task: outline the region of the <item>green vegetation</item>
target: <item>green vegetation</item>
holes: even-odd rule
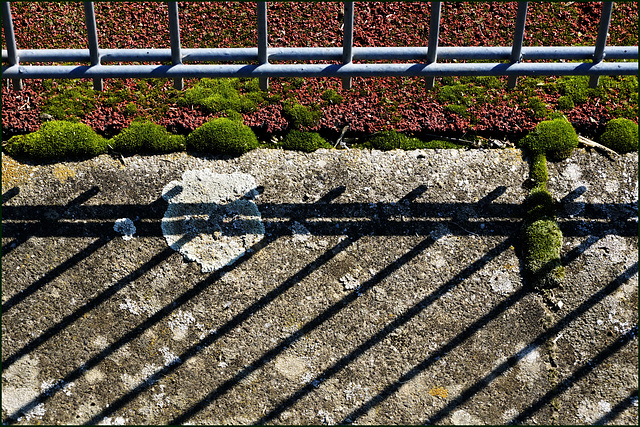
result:
[[[561,160],[570,156],[573,150],[578,144],[578,136],[570,122],[563,118],[556,119],[540,122],[533,131],[520,141],[521,146],[529,151],[533,154],[544,154],[555,160]]]
[[[252,82],[241,84],[240,80],[236,78],[226,79],[217,79],[203,78],[193,87],[185,91],[183,96],[177,100],[177,106],[188,106],[193,105],[197,106],[207,113],[213,113],[227,110],[231,110],[243,113],[256,111],[259,104],[265,101],[264,100],[257,85]],[[237,91],[241,87],[250,90],[250,94],[242,95]]]
[[[126,129],[111,139],[112,146],[116,151],[124,153],[154,153],[180,151],[186,148],[185,141],[185,137],[181,135],[174,135],[170,133],[163,127],[151,122],[145,121],[135,121]]]
[[[544,217],[534,221],[526,222],[523,230],[524,248],[523,254],[527,273],[532,281],[534,287],[544,289],[559,286],[564,278],[565,272],[564,268],[561,263],[560,254],[563,236],[561,231],[554,217]]]
[[[600,136],[600,142],[607,147],[619,153],[625,153],[634,151],[638,151],[638,124],[626,118],[619,118],[617,119],[612,119],[606,124],[604,133]]]
[[[344,98],[340,95],[334,90],[332,89],[328,89],[322,93],[321,98],[323,100],[330,104],[338,104],[342,103]]]
[[[380,132],[376,134],[367,141],[371,148],[386,151],[396,149],[400,149],[407,144],[409,138],[405,135],[399,132],[391,130],[393,131],[388,131]]]
[[[312,152],[320,148],[332,148],[330,144],[316,132],[305,132],[293,129],[283,138],[281,145],[282,148],[290,150],[295,150],[307,152]]]
[[[315,107],[309,108],[301,104],[294,102],[286,102],[283,107],[283,112],[290,124],[292,128],[297,129],[314,126],[318,124],[322,116],[322,111]]]
[[[205,153],[222,154],[239,155],[258,147],[258,142],[255,133],[247,126],[237,121],[232,120],[228,118],[218,118],[209,121],[189,134],[186,139],[187,147],[197,151]]]
[[[533,156],[531,171],[531,177],[536,184],[545,184],[548,179],[547,162],[546,157],[544,153],[538,153]]]
[[[539,185],[532,190],[524,203],[526,213],[526,217],[529,222],[545,218],[551,218],[554,214],[554,201],[552,196],[549,191],[545,187],[545,185]]]
[[[96,92],[90,87],[90,83],[82,82],[74,86],[66,87],[57,87],[51,90],[51,95],[46,98],[42,109],[43,113],[51,115],[54,119],[58,120],[77,121],[81,118],[85,117],[88,113],[94,110],[97,102],[96,96]]]
[[[449,141],[439,140],[423,141],[418,138],[408,136],[396,131],[392,130],[390,131],[385,131],[374,134],[369,140],[359,146],[360,148],[371,149],[376,149],[384,151],[399,149],[405,150],[426,149],[458,149],[464,147]]]
[[[91,128],[85,124],[58,120],[44,123],[38,131],[25,135],[14,136],[9,140],[6,148],[8,153],[14,156],[27,156],[39,159],[53,159],[65,157],[74,158],[84,158],[93,157],[107,152],[107,140],[99,135]]]
[[[457,149],[464,148],[464,146],[449,141],[439,140],[433,140],[425,142],[421,142],[420,146],[416,147],[416,149],[420,148],[425,149]],[[412,138],[409,142],[416,140],[416,138]]]
[[[547,156],[557,160],[568,158],[578,143],[578,138],[574,128],[564,117],[544,121],[538,124],[535,129],[520,141],[521,146],[529,152],[532,157],[531,168],[531,177],[535,184],[524,204],[526,212],[522,233],[525,273],[531,281],[534,287],[541,289],[559,286],[564,278],[565,270],[561,263],[560,253],[563,236],[554,215],[554,204],[553,197],[545,187],[548,180],[547,161]]]

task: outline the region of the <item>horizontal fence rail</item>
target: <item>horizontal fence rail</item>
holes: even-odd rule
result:
[[[425,77],[428,88],[433,86],[434,77],[443,76],[508,76],[508,86],[514,87],[519,76],[579,75],[590,76],[590,86],[597,87],[599,75],[638,75],[638,46],[605,46],[614,2],[603,2],[596,46],[570,46],[532,47],[522,46],[525,28],[528,2],[519,2],[512,47],[438,47],[441,2],[432,2],[428,47],[353,47],[354,2],[344,2],[343,47],[268,47],[267,2],[257,2],[257,20],[258,46],[253,48],[181,48],[177,2],[168,2],[169,14],[168,28],[171,46],[163,49],[99,49],[93,2],[84,2],[88,49],[17,49],[9,2],[2,2],[3,24],[7,49],[2,51],[2,78],[13,80],[13,89],[21,89],[23,79],[53,79],[92,78],[96,89],[101,89],[105,78],[172,78],[176,88],[182,89],[184,78],[223,77],[254,77],[260,79],[260,88],[268,90],[268,78],[289,77],[336,77],[342,79],[343,87],[350,89],[353,77],[375,77],[398,76]],[[334,64],[282,64],[269,61],[328,61]],[[90,65],[22,65],[32,63],[53,63],[57,62],[86,63]],[[158,62],[167,64],[107,65],[119,62]],[[416,61],[405,63],[382,63],[376,61]],[[503,61],[473,63],[459,61]],[[354,63],[354,61],[367,61],[375,63]]]

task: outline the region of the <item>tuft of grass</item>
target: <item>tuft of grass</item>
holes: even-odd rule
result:
[[[67,121],[54,120],[43,124],[39,130],[30,134],[15,136],[9,139],[6,149],[11,156],[27,156],[39,159],[88,158],[107,153],[107,140],[96,133],[92,128],[85,124]]]
[[[209,121],[193,131],[186,138],[187,147],[200,152],[206,153],[221,154],[240,155],[253,149],[258,147],[258,141],[256,136],[252,129],[240,122],[226,118],[217,118]]]
[[[130,126],[111,139],[112,147],[117,151],[124,153],[155,153],[181,151],[186,149],[185,137],[181,135],[174,135],[170,133],[163,127],[152,122],[144,121],[133,121]]]
[[[558,118],[551,120],[543,121],[538,124],[533,131],[526,135],[520,142],[521,146],[527,149],[535,155],[540,154],[544,154],[555,160],[561,160],[569,157],[578,144],[578,137],[576,132],[570,122],[564,118]]]
[[[607,147],[619,153],[625,153],[634,151],[638,151],[638,124],[626,118],[611,119],[606,125],[604,132],[600,138],[600,142]]]
[[[281,145],[282,148],[290,150],[295,150],[307,152],[312,152],[321,148],[332,148],[330,144],[316,132],[306,132],[293,129],[283,138]]]

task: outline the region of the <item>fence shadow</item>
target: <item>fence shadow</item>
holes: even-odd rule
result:
[[[253,302],[217,329],[186,349],[172,362],[155,372],[122,395],[114,398],[107,407],[86,421],[95,424],[116,413],[151,387],[236,329],[250,318],[325,265],[365,236],[413,236],[420,239],[417,244],[388,263],[366,281],[284,338],[269,350],[251,362],[171,420],[171,424],[181,424],[188,421],[217,399],[228,393],[244,379],[265,366],[302,337],[324,325],[348,305],[421,255],[444,235],[504,238],[500,242],[468,265],[464,265],[456,275],[369,337],[365,341],[283,400],[256,422],[269,423],[321,384],[343,370],[399,328],[408,323],[445,294],[458,286],[516,243],[522,212],[520,205],[495,202],[507,189],[499,186],[475,203],[428,203],[419,201],[427,187],[419,186],[394,203],[336,203],[345,188],[337,186],[314,203],[257,203],[267,232],[265,237],[232,264],[211,273],[84,362],[68,369],[61,380],[45,389],[2,422],[13,424],[21,416],[60,392],[64,385],[78,380],[88,371],[193,300],[225,275],[244,264],[278,239],[292,234],[292,223],[301,223],[311,235],[345,237]],[[101,190],[94,186],[64,206],[3,206],[2,238],[14,239],[3,247],[2,259],[31,237],[59,238],[94,237],[94,241],[7,299],[2,305],[3,315],[28,302],[30,298],[64,273],[92,256],[118,234],[113,229],[114,220],[125,217],[140,219],[136,235],[141,238],[161,238],[160,220],[167,203],[161,198],[150,204],[89,206],[84,204]],[[580,204],[581,217],[570,216],[560,217],[564,236],[580,237],[591,236],[564,257],[564,262],[572,262],[603,235],[637,236],[637,226],[632,220],[637,213],[637,204]],[[35,352],[46,343],[173,255],[173,249],[166,248],[39,334],[2,360],[3,372],[25,356]],[[450,351],[461,345],[525,296],[529,290],[521,288],[477,320],[443,346],[343,419],[342,423],[353,422],[398,391],[402,384],[418,375]],[[623,283],[620,278],[565,317],[557,326],[536,339],[427,421],[436,422],[484,388],[499,374],[520,361],[530,351],[556,333]],[[2,196],[3,205],[11,201],[20,191],[11,189]],[[572,212],[571,205],[580,192],[577,188],[575,197],[563,198],[562,205]],[[201,204],[183,207],[207,212],[210,207]],[[230,228],[224,232],[231,237],[241,234]],[[549,402],[543,398],[530,412]],[[637,273],[637,263],[634,271],[628,270],[621,278]]]

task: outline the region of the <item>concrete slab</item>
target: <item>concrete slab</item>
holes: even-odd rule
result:
[[[538,424],[637,423],[637,301],[638,185],[637,152],[609,160],[595,152],[576,151],[568,160],[550,165],[549,189],[559,199],[558,216],[564,236],[563,260],[568,272],[565,285],[549,292],[533,292],[523,283],[518,253],[522,203],[527,193],[528,164],[518,149],[409,151],[321,150],[313,154],[258,149],[238,158],[202,158],[181,153],[120,159],[104,156],[87,161],[37,165],[2,157],[2,421],[13,424],[331,424],[344,423],[373,424]],[[202,265],[183,256],[180,247],[193,258],[228,249],[224,267],[203,273]]]

